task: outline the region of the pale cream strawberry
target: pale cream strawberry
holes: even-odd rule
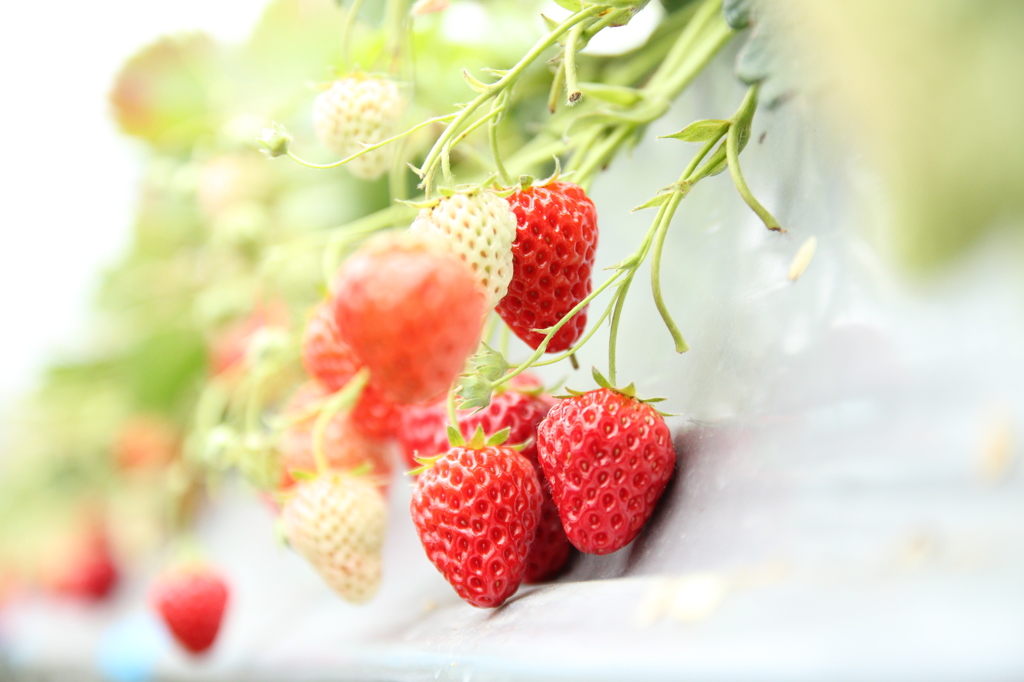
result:
[[[383,496],[369,477],[338,472],[331,472],[311,480],[301,481],[295,486],[293,496],[286,502],[282,514],[286,536],[291,546],[312,565],[324,580],[339,596],[353,603],[362,603],[370,600],[378,591],[382,573],[382,552],[386,522],[386,508]]]
[[[513,274],[512,245],[517,235],[517,221],[507,201],[487,189],[465,193],[461,192],[442,198],[432,207],[422,209],[410,228],[411,232],[442,237],[448,248],[470,266],[488,297],[488,307],[494,307],[505,295]]]
[[[313,108],[313,124],[316,135],[325,147],[338,156],[347,157],[369,145],[378,143],[394,135],[396,125],[404,110],[404,103],[397,84],[389,79],[356,75],[335,81],[329,88],[316,97]],[[346,164],[354,176],[369,180],[377,179],[387,171],[391,152],[388,146],[362,155]]]

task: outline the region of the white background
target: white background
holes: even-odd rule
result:
[[[142,164],[142,148],[117,132],[109,114],[107,96],[119,67],[131,54],[163,33],[201,29],[224,41],[238,42],[247,36],[265,4],[264,0],[177,0],[166,2],[121,0],[63,1],[55,3],[18,2],[6,7],[0,41],[4,102],[0,110],[3,143],[0,176],[0,297],[3,319],[0,336],[0,416],[16,396],[30,388],[44,366],[55,358],[71,356],[80,347],[101,267],[115,262],[128,242],[131,215]]]

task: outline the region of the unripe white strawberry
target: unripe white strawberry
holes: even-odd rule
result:
[[[355,603],[366,602],[374,596],[380,584],[382,568],[382,548],[385,534],[386,510],[384,498],[370,477],[332,472],[311,480],[298,482],[293,496],[285,504],[282,514],[286,535],[291,546],[310,563],[330,587],[342,598]]]
[[[441,199],[433,207],[422,209],[410,228],[411,232],[443,237],[449,248],[471,267],[488,297],[488,307],[494,307],[506,294],[513,272],[512,245],[517,235],[517,221],[507,201],[487,189],[474,192],[454,194]]]
[[[313,107],[313,122],[315,133],[322,144],[335,154],[345,158],[369,145],[378,143],[393,135],[396,124],[404,109],[403,101],[397,84],[387,79],[357,75],[338,80],[316,98]],[[387,171],[391,149],[385,147],[360,156],[345,165],[355,176],[369,180],[376,179]]]

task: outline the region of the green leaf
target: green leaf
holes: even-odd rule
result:
[[[463,77],[471,89],[478,93],[485,93],[490,90],[490,86],[475,78],[464,68],[462,72]]]
[[[679,132],[669,135],[659,136],[662,138],[671,138],[691,142],[703,142],[721,137],[725,132],[730,124],[729,121],[723,120],[710,119],[693,122]]]
[[[631,106],[639,101],[643,96],[639,90],[630,87],[590,82],[580,83],[580,90],[586,95],[590,96],[615,104],[625,106]]]

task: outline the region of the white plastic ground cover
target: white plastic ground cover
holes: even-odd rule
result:
[[[270,511],[240,490],[227,489],[200,530],[212,555],[234,580],[235,591],[221,639],[206,660],[192,662],[171,646],[145,608],[145,582],[157,566],[138,567],[111,606],[92,611],[40,600],[19,605],[3,617],[1,637],[8,665],[28,679],[216,680],[705,680],[1024,679],[1024,477],[1016,461],[1024,415],[1024,298],[1012,259],[992,242],[926,288],[910,286],[891,270],[865,239],[865,225],[884,218],[876,181],[842,140],[806,115],[811,103],[798,97],[755,117],[751,143],[742,158],[749,184],[789,231],[767,233],[724,176],[704,182],[684,201],[669,237],[664,268],[666,298],[692,350],[678,358],[639,276],[626,309],[620,337],[620,378],[635,381],[643,394],[667,396],[681,464],[652,522],[634,543],[609,557],[580,557],[556,584],[524,589],[502,608],[484,611],[463,604],[423,556],[408,517],[408,482],[394,482],[383,591],[371,605],[353,607],[335,598],[303,562],[273,543]],[[676,177],[693,149],[676,140],[655,140],[696,118],[728,116],[743,96],[743,87],[729,78],[732,55],[723,55],[632,154],[614,164],[594,185],[602,232],[598,266],[605,267],[632,249],[653,215],[628,212]],[[799,282],[787,280],[791,259],[810,236],[818,238],[817,254]],[[583,368],[567,385],[586,388],[588,365],[604,366],[604,348],[597,342],[579,354]]]

